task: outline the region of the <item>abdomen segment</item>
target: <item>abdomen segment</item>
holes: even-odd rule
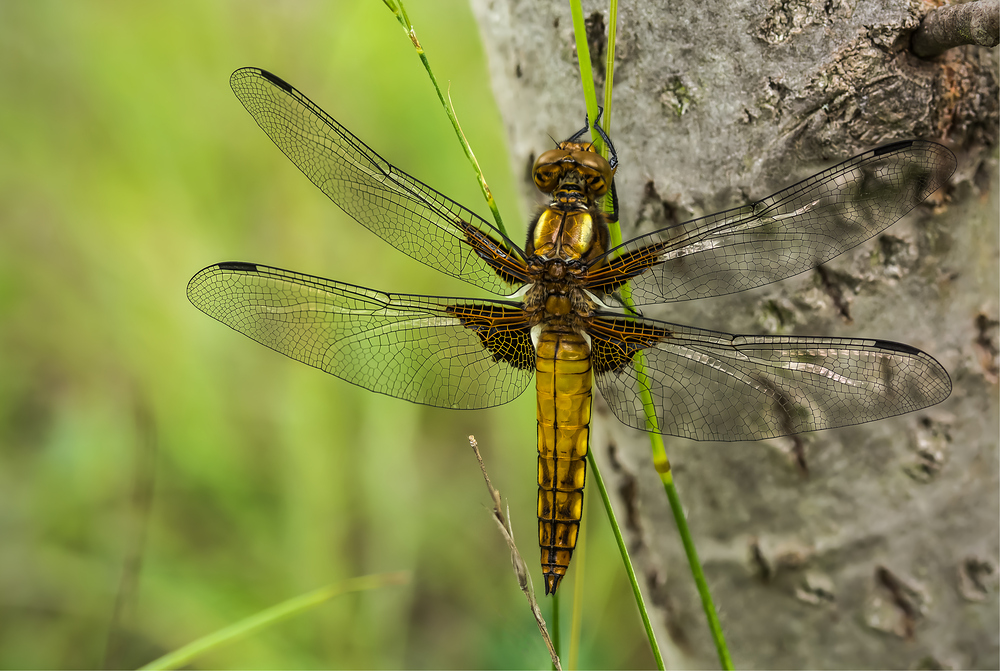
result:
[[[592,379],[589,347],[580,334],[570,331],[545,330],[539,336],[536,359],[538,476],[538,503],[539,541],[546,594],[554,593],[566,571],[576,544],[582,512],[592,395]]]

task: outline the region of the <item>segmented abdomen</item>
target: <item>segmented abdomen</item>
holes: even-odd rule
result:
[[[576,544],[582,511],[591,412],[592,384],[589,346],[579,333],[543,330],[537,344],[536,366],[538,453],[538,503],[539,541],[546,594],[554,593],[566,571]]]

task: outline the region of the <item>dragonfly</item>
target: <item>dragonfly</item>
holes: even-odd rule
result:
[[[537,398],[537,510],[540,557],[546,595],[555,593],[570,564],[582,515],[594,382],[616,418],[628,427],[696,440],[749,441],[857,424],[915,411],[945,400],[952,390],[949,374],[934,358],[913,346],[872,338],[734,335],[643,317],[640,307],[745,291],[807,271],[885,230],[945,183],[957,167],[954,155],[938,143],[916,140],[897,142],[863,153],[758,201],[642,235],[617,246],[611,245],[608,222],[617,218],[617,205],[605,212],[601,202],[614,187],[617,156],[606,159],[580,138],[588,127],[537,157],[532,179],[548,201],[529,225],[525,246],[519,246],[492,223],[391,164],[286,81],[260,68],[242,68],[231,74],[231,88],[262,130],[322,192],[356,221],[406,255],[498,296],[486,299],[389,293],[255,263],[232,261],[208,265],[188,282],[187,297],[201,311],[269,348],[363,388],[411,402],[444,408],[477,409],[505,404],[522,394],[534,379]]]

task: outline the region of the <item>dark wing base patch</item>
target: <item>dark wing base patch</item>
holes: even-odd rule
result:
[[[591,323],[588,333],[591,337],[592,363],[596,374],[610,373],[619,373],[632,364],[636,352],[652,347],[672,334],[669,330],[658,328],[644,322],[622,318],[616,319],[601,318]]]
[[[534,370],[535,362],[535,354],[530,334],[530,326],[523,310],[492,305],[469,305],[450,305],[445,310],[459,319],[463,325],[477,335],[485,348],[491,353],[495,361],[506,363],[517,369]]]

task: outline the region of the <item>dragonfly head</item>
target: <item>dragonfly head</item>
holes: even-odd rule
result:
[[[592,145],[572,142],[562,142],[554,149],[545,152],[538,157],[533,166],[532,175],[537,188],[544,193],[549,194],[575,186],[588,198],[599,198],[605,195],[610,187],[615,172],[606,159],[594,151]]]

